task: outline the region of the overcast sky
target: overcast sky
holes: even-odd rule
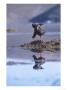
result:
[[[37,4],[39,5],[35,4],[7,4],[7,28],[12,28],[17,30],[21,29],[20,30],[28,23],[29,24],[28,20],[29,22],[29,18],[30,20],[33,16],[34,17],[40,14],[41,13],[45,12],[47,10],[53,6],[55,5],[53,4]],[[25,28],[26,28],[26,27],[25,26]]]

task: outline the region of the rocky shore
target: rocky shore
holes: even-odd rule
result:
[[[45,42],[40,40],[37,40],[33,41],[29,42],[31,43],[26,43],[22,45],[19,46],[23,48],[23,49],[27,49],[32,51],[35,52],[41,52],[45,50],[48,51],[56,51],[60,50],[60,40],[56,41],[49,41]]]

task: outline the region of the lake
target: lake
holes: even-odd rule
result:
[[[34,39],[30,38],[32,37],[32,34],[30,33],[7,33],[7,59],[6,63],[7,67],[7,86],[59,86],[61,85],[60,80],[61,79],[60,76],[61,76],[60,73],[60,68],[61,64],[60,59],[60,51],[51,52],[47,51],[44,51],[40,53],[34,52],[29,51],[31,50],[24,50],[23,48],[17,47],[19,45],[30,42]],[[42,40],[43,39],[45,41],[56,40],[60,40],[60,33],[58,32],[53,32],[55,33],[51,32],[52,33],[48,32],[43,36]],[[37,36],[36,39],[39,39]]]

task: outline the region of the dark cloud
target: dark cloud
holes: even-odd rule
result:
[[[16,30],[20,30],[18,29],[22,30],[25,24],[30,23],[28,22],[29,20],[30,19],[33,17],[38,15],[43,12],[47,10],[53,6],[55,5],[53,4],[7,4],[7,28],[15,28]]]

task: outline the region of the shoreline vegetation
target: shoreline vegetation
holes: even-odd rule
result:
[[[31,41],[30,43],[23,43],[25,44],[18,46],[21,47],[24,49],[30,50],[34,52],[39,52],[39,53],[43,51],[49,51],[53,52],[56,51],[60,51],[60,40],[56,41],[51,41],[53,40],[45,42],[42,40],[33,40],[35,41]]]
[[[14,29],[7,29],[7,33],[13,33],[17,31]]]

